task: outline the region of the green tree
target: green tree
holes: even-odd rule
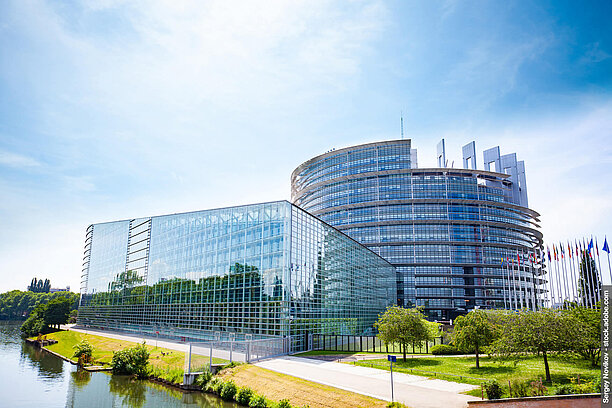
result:
[[[580,331],[575,343],[575,351],[579,353],[582,357],[589,360],[593,366],[598,366],[601,354],[601,310],[599,301],[596,308],[591,308],[578,306],[569,310],[568,313],[575,318],[580,327]]]
[[[40,333],[44,333],[47,328],[44,317],[46,309],[46,304],[39,304],[30,314],[30,315],[22,325],[21,328],[22,333],[27,336],[34,336]]]
[[[68,321],[71,308],[72,304],[72,300],[66,297],[58,297],[48,302],[47,305],[44,316],[45,324],[52,326],[56,325],[59,330],[59,324],[66,324]]]
[[[516,314],[507,316],[500,331],[500,336],[491,346],[495,353],[505,355],[527,352],[538,353],[542,356],[545,368],[546,381],[551,382],[550,370],[548,360],[548,355],[553,352],[570,351],[576,349],[576,342],[580,335],[581,326],[574,317],[564,311],[549,309],[545,309],[536,312],[525,310],[521,311]]]
[[[581,259],[579,267],[579,274],[578,285],[579,297],[583,306],[595,305],[600,299],[600,291],[601,283],[598,274],[595,261],[590,255],[588,251],[584,250],[581,254]]]
[[[429,341],[433,339],[434,335],[431,325],[425,319],[421,311],[416,308],[408,309],[397,306],[387,307],[385,312],[380,315],[374,326],[378,331],[378,336],[385,344],[394,343],[399,343],[401,347],[404,361],[406,361],[406,350],[407,346],[413,343],[419,343],[423,341]]]
[[[459,316],[455,321],[453,333],[453,339],[457,347],[465,351],[469,351],[474,350],[476,357],[476,368],[480,368],[479,361],[479,355],[483,347],[490,345],[497,335],[496,334],[495,326],[489,316],[489,313],[483,310],[476,309],[463,316]]]

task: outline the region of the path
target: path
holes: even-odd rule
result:
[[[258,362],[254,364],[260,367],[304,379],[389,401],[391,400],[390,379],[390,373],[382,370],[345,364],[291,356],[287,356]],[[456,383],[442,380],[430,379],[424,377],[395,372],[394,377],[394,390],[395,400],[416,408],[467,407],[467,402],[481,399],[458,393],[478,388],[472,385]]]

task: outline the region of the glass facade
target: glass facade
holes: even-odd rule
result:
[[[406,306],[422,306],[432,319],[450,319],[472,308],[509,308],[508,300],[517,294],[509,285],[519,285],[526,297],[539,295],[541,280],[534,272],[534,265],[518,267],[511,280],[507,265],[502,265],[502,259],[515,259],[519,256],[533,258],[532,253],[542,246],[542,236],[539,230],[537,213],[523,206],[517,201],[509,175],[497,172],[448,168],[417,169],[411,166],[411,140],[395,140],[356,146],[325,153],[302,164],[294,171],[291,178],[293,203],[332,225],[388,260],[397,270],[397,303]]]
[[[255,338],[292,335],[295,351],[305,348],[305,333],[365,334],[370,332],[379,313],[392,303],[395,295],[395,270],[387,261],[332,227],[286,201],[275,202],[90,225],[87,231],[78,324],[86,326],[173,337],[187,337],[205,340],[213,339],[216,332],[235,333],[238,341],[248,334]]]

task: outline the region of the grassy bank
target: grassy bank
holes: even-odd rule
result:
[[[408,358],[405,363],[399,357],[394,365],[394,371],[476,385],[480,385],[482,381],[471,377],[483,378],[491,380],[496,379],[503,386],[507,387],[509,381],[533,381],[546,377],[542,358],[537,356],[528,356],[515,360],[496,360],[483,355],[480,360],[480,368],[475,368],[475,357],[450,357]],[[572,378],[580,377],[584,381],[590,381],[600,376],[600,367],[591,367],[590,361],[571,356],[554,356],[548,358],[553,385],[569,384]],[[359,361],[352,364],[389,370],[389,364],[384,358],[375,360]],[[430,374],[426,372],[435,372],[453,375]]]
[[[233,380],[238,386],[251,388],[257,393],[262,395],[271,400],[288,399],[293,406],[298,407],[307,405],[311,408],[339,408],[362,407],[386,407],[387,402],[366,396],[282,374],[251,365],[241,365],[233,368],[224,370],[220,376],[225,380]]]
[[[46,335],[48,339],[56,339],[58,343],[46,347],[63,356],[71,359],[74,352],[73,346],[86,339],[94,348],[93,359],[97,365],[109,365],[112,359],[113,352],[134,346],[139,343],[114,339],[101,336],[73,331],[60,331]],[[178,351],[147,344],[146,346],[150,353],[149,361],[152,367],[156,368],[158,373],[165,372],[172,373],[175,377],[179,376],[182,377],[185,363],[185,352]],[[200,356],[197,360],[203,365],[208,363],[209,359],[204,356]],[[213,364],[225,364],[229,361],[213,358]],[[196,361],[195,357],[192,361]]]

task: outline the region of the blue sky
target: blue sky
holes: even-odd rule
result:
[[[0,2],[0,291],[25,287],[33,276],[51,278],[53,284],[78,290],[85,227],[96,222],[289,198],[289,174],[301,162],[335,147],[399,137],[399,115],[404,112],[405,132],[419,152],[419,166],[434,165],[436,143],[444,136],[449,160],[459,164],[462,145],[475,139],[479,157],[484,149],[500,144],[503,153],[516,152],[526,163],[530,207],[540,212],[546,241],[611,234],[612,104],[612,6],[609,2],[479,1],[269,1],[263,2],[205,1],[106,1],[64,2],[16,0]]]

